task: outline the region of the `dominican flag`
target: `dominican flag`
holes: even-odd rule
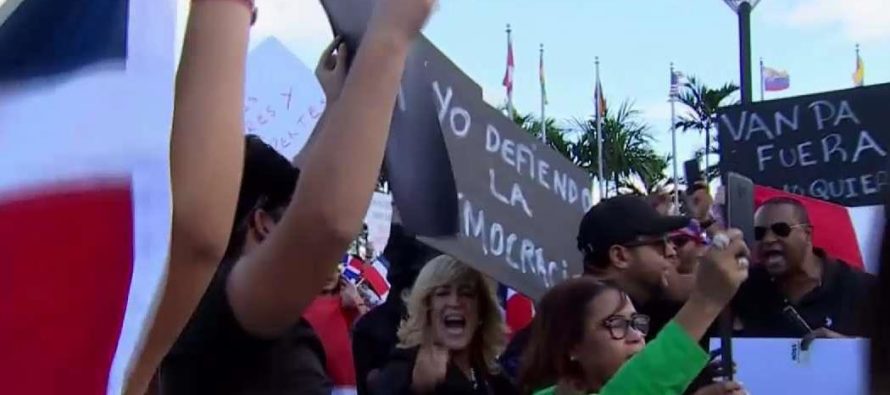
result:
[[[879,253],[883,229],[884,215],[882,206],[846,207],[818,199],[788,193],[780,190],[758,185],[755,189],[755,205],[759,206],[769,199],[780,196],[793,198],[801,202],[807,210],[813,229],[813,242],[814,246],[825,250],[830,256],[839,259],[856,268],[876,274],[879,267]]]
[[[346,255],[341,263],[342,267],[341,274],[348,280],[354,283],[359,282],[362,278],[362,274],[363,264],[362,260],[357,257],[350,255]]]
[[[134,363],[140,343],[147,330],[164,281],[170,231],[170,205],[168,157],[174,63],[175,2],[171,0],[7,0],[0,4],[0,225],[0,380],[3,394],[121,394],[126,372]]]
[[[534,317],[534,302],[526,296],[517,292],[511,288],[501,284],[498,290],[499,297],[504,308],[505,320],[508,330],[508,335],[511,336],[529,325]]]

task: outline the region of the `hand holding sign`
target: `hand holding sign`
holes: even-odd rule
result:
[[[379,0],[371,20],[371,30],[379,30],[380,32],[393,33],[395,38],[407,41],[411,41],[416,38],[428,19],[437,0]]]
[[[336,37],[323,52],[316,68],[315,73],[321,85],[329,104],[338,99],[347,75],[348,69],[348,53],[346,44],[340,37]]]

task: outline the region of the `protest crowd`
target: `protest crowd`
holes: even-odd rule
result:
[[[565,241],[578,246],[581,273],[553,285],[534,301],[533,314],[518,327],[505,316],[505,285],[467,262],[431,245],[400,219],[397,204],[385,249],[377,257],[354,244],[380,176],[402,77],[411,48],[436,6],[436,0],[378,0],[358,49],[339,37],[321,54],[316,73],[328,103],[306,147],[294,158],[286,157],[259,136],[245,133],[243,110],[248,34],[253,20],[261,16],[249,0],[192,2],[176,80],[170,156],[172,223],[167,279],[150,328],[124,386],[127,394],[349,394],[370,395],[447,394],[507,395],[620,394],[747,394],[708,342],[729,330],[733,338],[795,338],[804,351],[830,339],[872,338],[872,372],[887,368],[887,321],[878,313],[887,300],[877,276],[840,260],[813,241],[814,220],[807,203],[788,195],[758,201],[748,244],[743,230],[726,225],[721,200],[705,181],[688,180],[678,205],[666,194],[646,197],[627,194],[600,200],[578,215],[578,226]],[[872,393],[890,393],[890,388],[872,373]]]

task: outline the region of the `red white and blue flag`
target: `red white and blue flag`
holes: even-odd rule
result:
[[[11,394],[79,394],[120,393],[149,325],[165,279],[170,230],[169,145],[174,63],[175,4],[173,0],[10,0],[0,5],[0,153],[0,275],[0,392]]]

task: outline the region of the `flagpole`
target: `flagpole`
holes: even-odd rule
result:
[[[546,93],[544,83],[543,67],[544,51],[544,47],[542,42],[540,45],[540,65],[539,70],[541,81],[541,139],[543,143],[547,144],[546,127],[546,115],[545,111],[546,103]]]
[[[679,208],[678,168],[677,141],[676,130],[675,107],[676,100],[675,95],[671,94],[669,99],[671,106],[671,127],[672,149],[672,159],[673,175],[674,189],[673,193],[674,207],[675,210]],[[670,68],[671,76],[674,76],[674,66],[671,61]],[[691,180],[687,180],[687,184],[691,182]]]
[[[762,56],[760,59],[760,100],[763,101],[764,99],[765,86],[764,73],[764,64]]]
[[[595,109],[596,112],[597,134],[598,172],[601,199],[607,197],[606,188],[606,182],[604,172],[603,133],[602,130],[602,116],[604,112],[602,105],[603,102],[602,97],[603,93],[601,88],[600,79],[600,67],[599,58],[595,57],[595,75],[596,79],[595,94],[596,97],[594,99],[596,104]]]
[[[855,47],[856,61],[856,70],[857,76],[858,76],[860,68],[862,67],[861,65],[860,48],[860,44],[856,43]],[[864,86],[864,72],[861,79],[858,84],[859,87]]]
[[[514,109],[513,105],[512,88],[508,88],[507,97],[507,102],[508,116],[513,120]],[[511,36],[512,32],[511,25],[507,23],[506,31],[507,35],[508,51],[512,53],[512,40]],[[512,86],[512,75],[510,83]],[[508,68],[510,67],[508,64]]]

